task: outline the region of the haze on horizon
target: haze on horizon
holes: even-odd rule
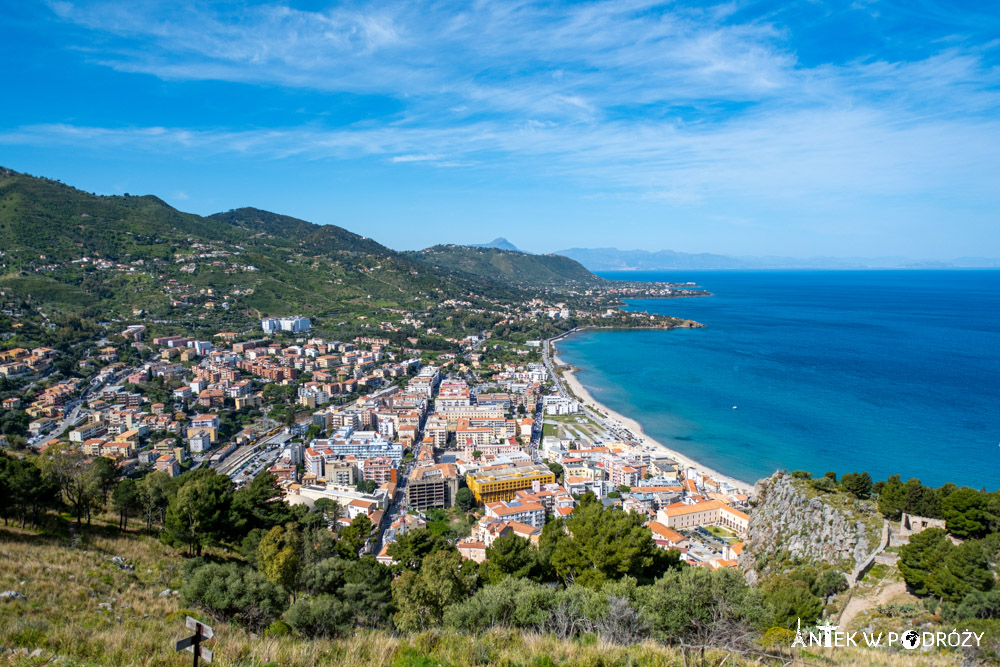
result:
[[[319,223],[334,223],[401,250],[443,243],[483,243],[502,235],[529,252],[606,247],[748,255],[951,258],[1000,256],[1000,91],[1000,14],[973,0],[738,1],[723,3],[616,1],[555,4],[490,3],[327,3],[318,1],[225,3],[75,1],[12,3],[0,17],[0,52],[10,65],[0,112],[0,165],[105,194],[156,194],[182,210],[204,214],[251,205]]]

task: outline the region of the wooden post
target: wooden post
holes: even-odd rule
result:
[[[198,667],[200,651],[200,645],[202,637],[202,624],[198,623],[196,626],[195,633],[193,637],[193,667]]]
[[[208,649],[201,646],[202,642],[214,636],[214,630],[210,627],[191,617],[187,617],[185,621],[185,626],[195,631],[193,635],[176,642],[176,651],[187,650],[192,651],[194,667],[198,667],[200,659],[204,657],[204,662],[212,663],[212,652]]]

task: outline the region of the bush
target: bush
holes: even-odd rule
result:
[[[735,642],[748,635],[750,630],[771,626],[773,616],[759,591],[748,587],[740,572],[728,568],[714,571],[692,567],[668,572],[653,585],[639,589],[639,606],[655,637],[669,643],[684,641],[692,643],[723,643],[730,640]]]
[[[768,629],[758,642],[766,648],[784,648],[791,645],[795,637],[795,633],[788,629],[783,627],[779,627],[775,626]]]
[[[821,478],[812,479],[810,483],[813,489],[820,491],[829,493],[837,490],[837,483],[830,477],[825,476]]]
[[[1000,590],[992,590],[987,592],[979,591],[974,591],[968,594],[954,610],[953,617],[958,620],[973,619],[1000,619]]]
[[[539,629],[543,627],[548,617],[548,610],[553,601],[552,591],[548,587],[523,579],[508,577],[498,583],[484,587],[467,600],[451,605],[445,615],[445,625],[461,631],[471,633],[479,633],[494,627],[509,627]]]
[[[279,587],[269,581],[261,574],[248,568],[235,565],[207,564],[196,570],[183,588],[182,595],[185,604],[195,604],[211,614],[244,626],[255,632],[260,632],[276,619],[287,606],[287,596]]]
[[[264,632],[264,637],[283,637],[291,635],[293,631],[291,627],[284,621],[279,619],[272,622]]]
[[[774,625],[789,628],[796,626],[798,620],[801,619],[811,623],[818,618],[823,608],[823,602],[820,598],[813,594],[808,585],[801,581],[797,581],[786,576],[781,576],[769,581],[764,592],[764,598],[774,614]]]
[[[298,601],[289,608],[285,615],[287,622],[299,633],[310,638],[335,638],[345,636],[351,632],[353,627],[353,612],[350,606],[332,595],[322,595],[315,598]]]

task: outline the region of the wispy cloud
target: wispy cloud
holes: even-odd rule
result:
[[[57,124],[24,126],[0,132],[0,144],[138,147],[149,151],[247,154],[269,159],[378,159],[388,163],[420,166],[528,170],[583,183],[591,196],[610,195],[693,206],[719,196],[795,201],[898,196],[935,191],[948,196],[996,196],[991,179],[1000,167],[1000,70],[996,65],[997,43],[961,39],[968,22],[955,22],[953,39],[912,51],[870,49],[808,65],[799,55],[792,28],[776,13],[766,14],[745,1],[707,6],[637,0],[606,0],[562,5],[514,2],[346,4],[309,12],[280,5],[180,5],[176,3],[54,2],[49,5],[57,19],[100,40],[97,50],[81,39],[75,44],[93,62],[124,72],[146,73],[169,80],[218,80],[310,90],[384,95],[401,103],[390,115],[335,126],[315,124],[251,129],[224,127],[92,127]],[[866,17],[912,11],[899,4],[862,2],[853,10]],[[927,3],[926,16],[941,14],[935,3]]]
[[[440,156],[432,154],[410,154],[408,155],[404,155],[394,156],[391,161],[395,163],[421,162],[434,161],[440,161]]]

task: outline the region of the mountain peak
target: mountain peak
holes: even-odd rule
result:
[[[523,252],[503,237],[499,237],[488,243],[482,244],[469,244],[469,247],[480,248],[492,248],[517,252]]]

